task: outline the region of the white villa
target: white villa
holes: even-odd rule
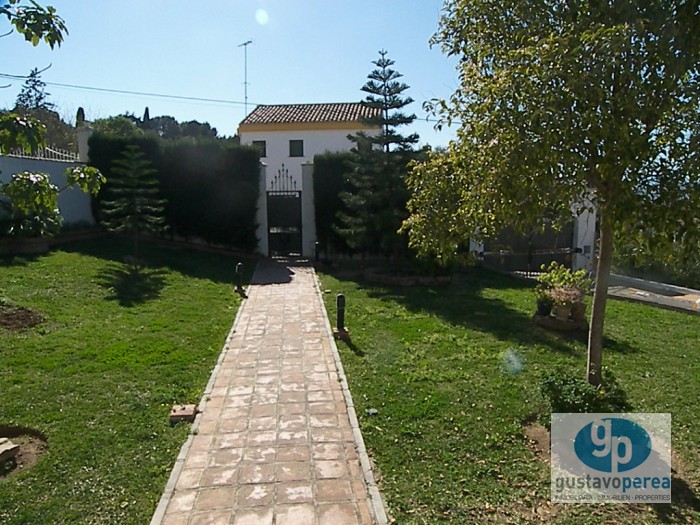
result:
[[[238,134],[242,145],[252,145],[260,148],[262,166],[260,199],[258,207],[258,224],[259,252],[265,255],[283,254],[310,257],[314,255],[316,241],[313,196],[313,159],[315,155],[328,152],[349,151],[355,144],[348,139],[348,135],[363,131],[369,134],[378,133],[378,128],[367,126],[362,120],[376,115],[376,110],[367,107],[360,103],[320,103],[314,104],[266,105],[257,106],[239,125]]]

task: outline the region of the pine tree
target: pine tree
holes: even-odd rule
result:
[[[396,256],[405,252],[407,243],[397,232],[407,215],[406,204],[409,195],[405,183],[408,162],[415,157],[412,147],[418,140],[418,134],[404,136],[397,131],[398,127],[412,123],[416,118],[415,114],[407,115],[400,111],[414,101],[402,93],[410,87],[399,80],[402,75],[390,67],[395,63],[387,57],[387,51],[381,50],[379,59],[371,62],[378,67],[367,76],[368,80],[361,89],[368,94],[362,104],[375,110],[375,116],[365,119],[363,123],[380,129],[378,134],[359,132],[347,137],[355,143],[353,169],[348,175],[351,190],[340,195],[346,209],[339,213],[337,230],[351,248],[362,252],[379,253]]]
[[[416,119],[416,114],[406,115],[400,110],[415,101],[411,97],[402,95],[410,86],[398,80],[404,76],[390,67],[396,63],[387,57],[387,50],[380,50],[380,59],[371,62],[378,67],[367,76],[368,80],[361,89],[368,94],[363,103],[366,106],[377,110],[377,116],[363,120],[366,124],[380,127],[381,131],[378,135],[368,135],[362,132],[350,137],[357,145],[361,141],[367,140],[370,145],[380,145],[386,153],[396,150],[410,150],[419,138],[417,134],[404,136],[396,131],[397,127],[410,124]]]
[[[36,67],[31,71],[17,97],[15,104],[16,109],[29,110],[42,109],[53,110],[57,107],[48,100],[50,93],[46,93],[46,83],[41,78],[41,73]]]
[[[129,145],[120,158],[114,161],[112,175],[106,188],[108,198],[102,202],[104,218],[103,223],[109,231],[128,234],[133,237],[134,259],[138,260],[139,236],[143,233],[161,234],[164,229],[164,219],[163,214],[165,201],[159,198],[158,180],[154,176],[156,170],[151,167],[151,163],[137,146]]]
[[[50,94],[46,90],[46,84],[41,78],[41,72],[35,67],[30,73],[16,99],[14,112],[24,117],[31,117],[41,122],[46,128],[45,139],[46,145],[72,151],[77,150],[73,127],[63,121],[56,110],[56,105],[49,101]]]

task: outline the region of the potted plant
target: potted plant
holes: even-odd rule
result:
[[[537,284],[534,290],[539,315],[550,315],[546,311],[548,303],[551,312],[552,305],[559,305],[560,316],[564,317],[564,312],[569,309],[573,318],[578,319],[585,319],[586,306],[584,300],[586,294],[590,289],[591,281],[586,270],[582,269],[573,272],[568,268],[552,260],[548,266],[544,265],[541,266],[542,273],[537,277]]]
[[[545,287],[544,285],[539,284],[535,287],[534,292],[536,299],[537,315],[544,316],[550,316],[554,302],[549,293],[550,288]]]
[[[553,309],[556,318],[563,321],[568,320],[571,314],[573,305],[583,300],[583,293],[574,286],[565,285],[555,287],[549,290],[548,293],[552,300],[554,305]]]

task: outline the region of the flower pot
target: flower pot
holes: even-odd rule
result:
[[[577,321],[581,321],[586,320],[586,311],[587,307],[586,303],[580,302],[574,304],[571,309],[571,316],[573,320]]]
[[[536,304],[537,308],[537,315],[544,316],[550,316],[552,309],[552,302],[547,300],[537,300]]]
[[[569,319],[571,312],[571,307],[567,305],[555,305],[553,309],[554,310],[554,314],[557,319],[561,321],[566,321]]]

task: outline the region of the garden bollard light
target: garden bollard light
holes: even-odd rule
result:
[[[345,324],[345,296],[342,294],[338,294],[336,298],[337,314],[337,318],[336,327],[333,331],[334,338],[343,340],[349,342],[350,338],[349,332]]]
[[[236,272],[236,281],[237,285],[236,290],[237,293],[242,293],[243,291],[242,283],[243,273],[243,266],[242,262],[238,262],[236,265],[235,274]]]
[[[338,294],[336,299],[337,311],[337,324],[336,324],[338,332],[345,332],[345,296],[342,294]]]
[[[317,240],[315,243],[315,262],[317,262],[318,263],[320,259],[320,244]]]

